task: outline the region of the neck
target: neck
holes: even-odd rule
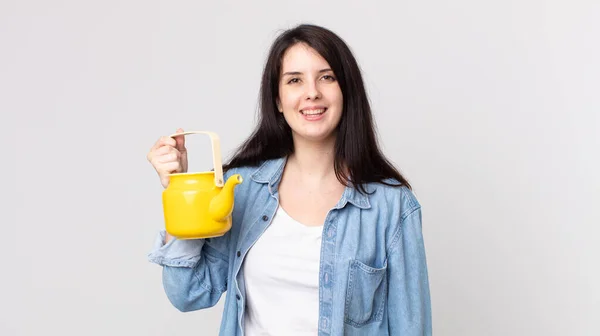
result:
[[[335,155],[334,151],[335,145],[335,135],[327,140],[319,142],[310,142],[299,139],[294,139],[294,153],[289,156],[287,166],[295,172],[302,179],[308,182],[313,181],[321,181],[335,178],[334,163]]]

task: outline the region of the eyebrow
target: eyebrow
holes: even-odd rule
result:
[[[293,71],[291,72],[286,72],[281,76],[292,75],[301,75],[302,73],[303,72]],[[319,70],[319,73],[321,73],[333,71],[329,68],[325,69],[323,69]]]

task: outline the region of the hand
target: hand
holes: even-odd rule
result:
[[[170,137],[168,136],[163,136],[157,140],[147,155],[148,160],[152,165],[158,174],[162,185],[165,189],[169,183],[169,174],[176,173],[187,172],[188,164],[187,151],[185,145],[185,136]],[[175,133],[182,133],[183,131],[180,127]]]

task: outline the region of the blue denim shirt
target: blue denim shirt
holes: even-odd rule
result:
[[[370,195],[361,194],[353,187],[346,187],[341,199],[328,213],[324,222],[319,275],[319,335],[416,335],[432,335],[430,295],[427,266],[421,224],[421,207],[412,192],[405,187],[391,187],[375,182],[365,186]],[[245,300],[245,288],[242,264],[249,250],[269,225],[279,205],[278,185],[285,165],[285,159],[266,160],[260,167],[235,168],[225,173],[226,178],[236,173],[242,175],[245,181],[236,188],[232,229],[222,237],[207,239],[185,240],[173,239],[164,245],[164,230],[158,235],[154,248],[148,256],[150,261],[163,266],[163,283],[166,294],[172,304],[181,311],[191,311],[214,306],[226,292],[225,304],[221,324],[220,335],[243,335]]]

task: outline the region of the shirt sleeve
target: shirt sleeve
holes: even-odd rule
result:
[[[164,245],[165,231],[161,231],[157,236],[152,250],[148,255],[148,261],[161,265],[163,270],[162,277],[164,290],[172,305],[183,312],[202,309],[214,306],[227,289],[227,279],[228,261],[226,257],[215,248],[226,248],[227,238],[213,239],[210,244],[204,239],[181,240],[176,238],[172,239]]]
[[[152,250],[148,255],[148,260],[153,263],[163,266],[180,267],[186,267],[190,268],[195,266],[199,260],[203,245],[204,245],[204,239],[190,239],[182,240],[175,238],[171,239],[168,243],[164,243],[166,235],[166,230],[161,230],[156,236]]]
[[[420,206],[400,219],[400,226],[388,256],[388,314],[388,327],[390,335],[423,336],[430,336],[432,332],[432,325],[430,295],[427,266],[424,243],[422,232],[421,211]]]

